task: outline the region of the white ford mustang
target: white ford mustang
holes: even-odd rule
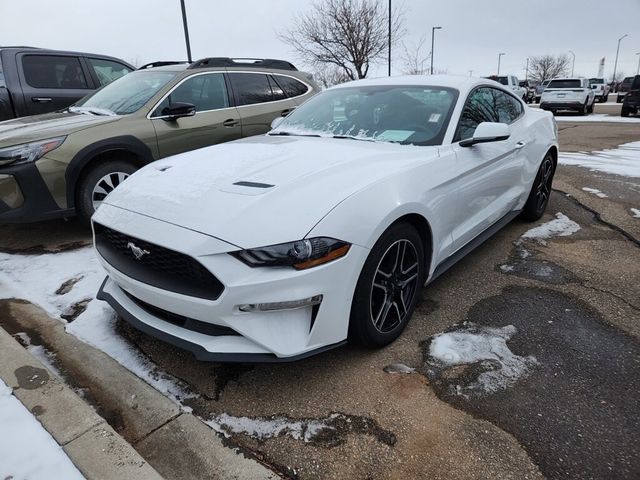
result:
[[[284,119],[278,119],[269,134],[205,148],[155,162],[140,170],[109,195],[93,217],[95,247],[108,276],[97,295],[141,331],[193,352],[198,359],[216,361],[292,361],[351,341],[376,348],[396,340],[411,318],[421,288],[518,215],[528,220],[540,219],[548,201],[558,153],[556,125],[550,113],[531,109],[500,84],[487,80],[445,76],[412,76],[357,81],[334,87],[314,97]]]

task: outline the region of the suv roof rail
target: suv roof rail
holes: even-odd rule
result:
[[[141,70],[151,68],[172,65],[189,63],[186,61],[158,61],[154,62],[151,62],[143,65],[136,70]]]
[[[234,67],[263,68],[268,68],[284,70],[290,70],[297,71],[297,68],[291,63],[285,60],[269,59],[245,58],[211,57],[197,60],[187,67],[190,69],[217,67]]]

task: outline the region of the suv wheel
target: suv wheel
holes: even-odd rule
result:
[[[587,113],[589,114],[593,113],[595,104],[595,98],[594,100],[591,104],[591,105],[587,107]],[[588,98],[587,101],[588,103]]]
[[[355,290],[350,316],[349,333],[349,340],[366,347],[375,348],[383,347],[396,339],[407,325],[415,309],[425,276],[424,251],[422,240],[414,227],[406,223],[398,223],[387,229],[373,247],[364,265]]]
[[[587,99],[578,112],[578,115],[583,116],[587,114],[588,108],[588,99]]]
[[[631,114],[630,109],[623,106],[621,112],[621,116],[623,117],[627,117]]]
[[[132,174],[137,170],[136,166],[126,161],[115,160],[101,163],[90,170],[81,180],[77,190],[76,207],[78,216],[83,223],[89,224],[92,215],[106,197],[112,191]]]

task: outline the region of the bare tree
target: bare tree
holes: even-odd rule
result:
[[[352,80],[366,77],[372,64],[379,62],[384,58],[388,48],[388,13],[382,0],[324,0],[314,2],[309,12],[297,16],[291,29],[279,34],[280,39],[292,46],[305,62],[311,65],[322,66],[333,65],[341,69],[348,78]],[[399,39],[403,31],[403,18],[397,10],[391,13],[391,30],[392,44]]]
[[[568,55],[543,55],[539,56],[531,57],[529,65],[529,78],[533,81],[542,83],[541,82],[552,79],[556,77],[562,76],[567,74],[569,70],[570,60]]]
[[[426,37],[422,36],[417,45],[408,46],[403,42],[403,51],[402,58],[404,66],[403,73],[410,75],[423,75],[429,73],[429,68],[426,64],[430,58],[431,53],[424,53],[424,46],[426,42]]]
[[[328,88],[335,85],[349,81],[350,79],[342,69],[334,65],[319,65],[314,70],[314,79],[325,88]]]

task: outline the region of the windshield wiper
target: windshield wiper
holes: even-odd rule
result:
[[[90,107],[80,107],[70,106],[67,111],[75,113],[92,114],[98,116],[115,116],[116,114],[110,110],[106,109]]]
[[[369,138],[357,137],[346,135],[334,135],[330,138],[339,139],[346,139],[362,141],[374,142],[377,140]]]
[[[301,134],[284,131],[278,131],[276,132],[271,132],[267,134],[270,136],[293,136],[312,137],[320,137],[320,135],[318,134]]]

